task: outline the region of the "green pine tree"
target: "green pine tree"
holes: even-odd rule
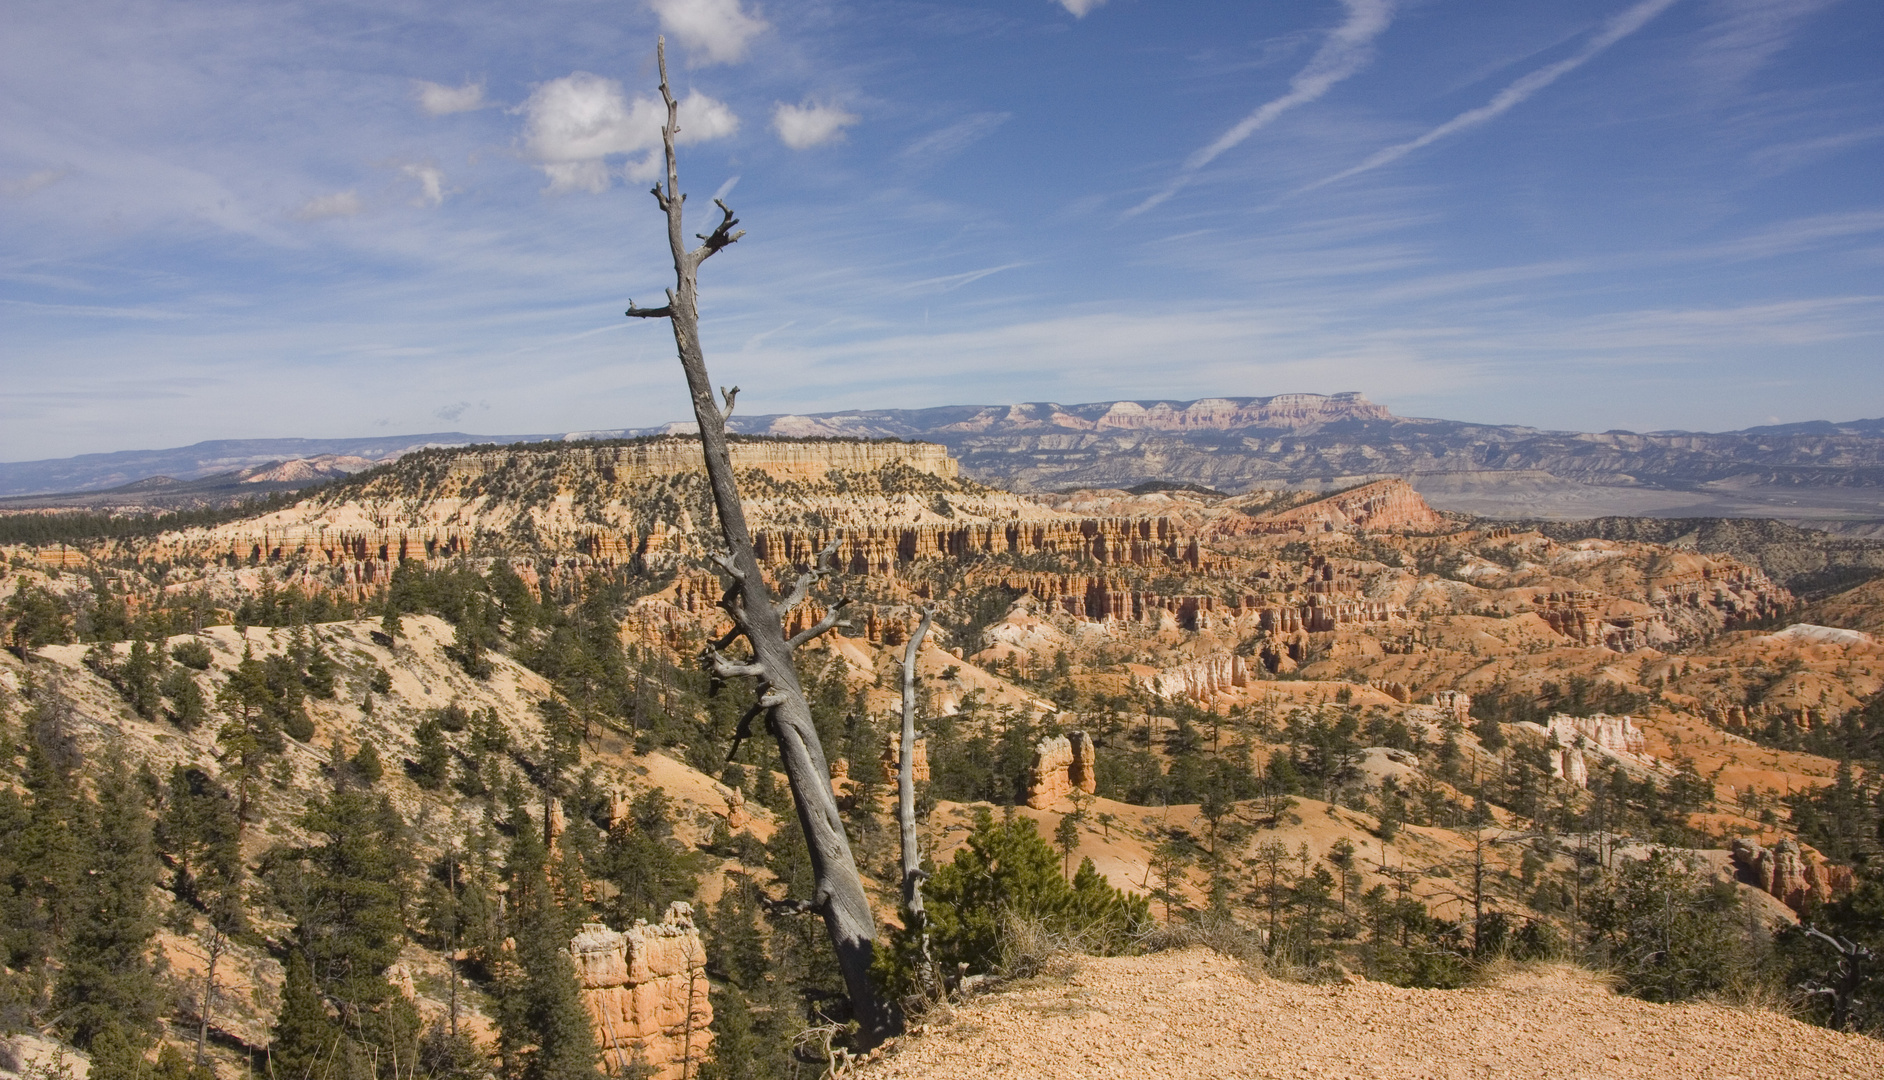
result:
[[[297,949],[290,954],[283,991],[282,1004],[272,1031],[269,1053],[269,1074],[276,1080],[328,1080],[342,1034],[330,1018],[323,998],[315,984],[310,965],[302,952]]]
[[[144,1032],[154,1027],[163,998],[148,955],[157,927],[149,897],[159,870],[152,841],[152,823],[143,789],[123,758],[114,752],[106,761],[97,782],[97,804],[89,831],[84,902],[76,909],[73,931],[63,950],[63,968],[56,984],[53,1003],[61,1018],[61,1027],[74,1044],[84,1048],[103,1030],[114,1025],[128,1032]]]

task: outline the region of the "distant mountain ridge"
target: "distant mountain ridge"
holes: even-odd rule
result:
[[[1088,487],[1127,488],[1148,482],[1189,483],[1232,493],[1274,486],[1344,486],[1388,476],[1407,476],[1437,506],[1492,516],[1586,518],[1612,514],[1666,516],[1768,516],[1788,520],[1838,520],[1854,527],[1884,522],[1884,419],[1806,422],[1716,433],[1679,431],[1586,433],[1395,415],[1358,392],[1062,404],[1054,402],[793,414],[733,414],[730,429],[750,435],[916,439],[944,444],[971,478],[1020,492]],[[50,491],[98,491],[159,474],[183,480],[313,458],[384,460],[424,447],[561,439],[617,438],[691,431],[690,421],[652,427],[581,431],[555,435],[474,435],[456,432],[344,440],[227,440],[180,448],[0,465],[0,497]],[[282,482],[309,469],[283,467]]]

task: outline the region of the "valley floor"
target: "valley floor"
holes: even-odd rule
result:
[[[1708,1004],[1658,1005],[1615,995],[1591,975],[1559,966],[1517,972],[1488,987],[1464,990],[1406,989],[1368,981],[1315,985],[1248,977],[1240,963],[1207,950],[1193,949],[1139,957],[1082,960],[1076,974],[978,998],[855,1074],[872,1080],[1037,1077],[1319,1078],[1638,1078],[1884,1077],[1884,1042],[1800,1023],[1774,1013]]]

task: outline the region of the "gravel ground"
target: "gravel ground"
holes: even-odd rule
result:
[[[1076,973],[976,999],[853,1074],[873,1080],[1033,1077],[1328,1078],[1704,1078],[1708,1080],[1857,1077],[1884,1079],[1884,1042],[1822,1029],[1767,1012],[1702,1004],[1656,1005],[1616,995],[1588,974],[1558,967],[1517,973],[1490,987],[1455,991],[1407,989],[1366,981],[1317,986],[1248,977],[1237,962],[1201,948],[1141,957],[1082,961]]]

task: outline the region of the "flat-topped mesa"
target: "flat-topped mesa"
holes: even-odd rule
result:
[[[492,477],[506,471],[540,471],[546,469],[569,474],[592,473],[613,484],[629,484],[685,473],[705,472],[697,438],[677,436],[609,445],[568,445],[546,444],[457,452],[450,457],[443,478],[461,483]],[[739,439],[728,444],[735,469],[757,469],[777,481],[822,482],[831,470],[872,471],[893,463],[952,480],[958,476],[958,466],[945,447],[932,443],[889,441]]]
[[[1306,504],[1277,512],[1248,517],[1227,517],[1214,524],[1213,531],[1223,535],[1307,532],[1353,532],[1357,531],[1430,532],[1442,531],[1449,525],[1409,484],[1398,478],[1377,481]]]

